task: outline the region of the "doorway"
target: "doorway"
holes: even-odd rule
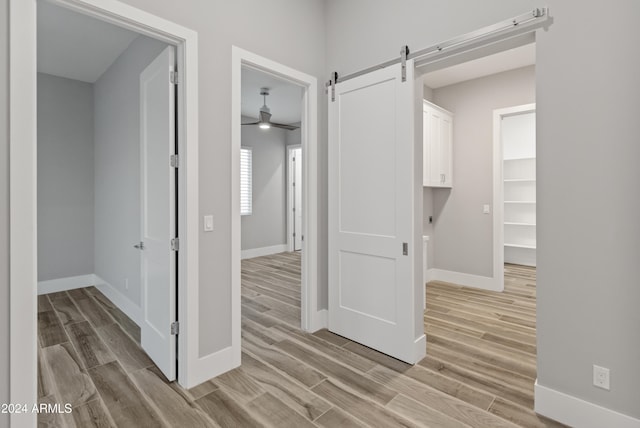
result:
[[[24,402],[36,402],[36,365],[37,343],[36,306],[37,284],[37,229],[35,203],[37,195],[36,170],[36,47],[36,1],[12,1],[11,6],[10,69],[11,107],[10,127],[11,169],[10,181],[11,201],[11,308],[21,308],[11,312],[11,338],[10,361],[13,372],[21,374],[11,378],[10,389],[12,398]],[[197,187],[197,105],[196,50],[191,48],[197,39],[194,32],[119,2],[93,2],[57,0],[49,3],[93,17],[105,22],[136,31],[176,47],[178,67],[182,70],[183,84],[178,86],[176,95],[178,107],[176,134],[181,155],[179,175],[178,204],[179,221],[178,234],[184,251],[178,253],[178,291],[179,321],[192,326],[178,337],[180,356],[179,382],[185,386],[195,385],[211,376],[201,374],[205,368],[195,346],[198,335],[198,303],[196,298],[198,267],[197,227],[198,223],[197,192],[187,192],[188,188]]]
[[[243,69],[251,69],[283,80],[299,87],[302,92],[301,100],[300,143],[303,156],[302,177],[302,216],[301,257],[300,324],[302,330],[312,332],[326,326],[326,310],[318,310],[317,280],[318,276],[318,206],[317,114],[317,79],[311,76],[234,46],[232,50],[232,151],[232,185],[231,189],[232,201],[232,270],[234,274],[232,280],[232,347],[239,366],[241,353],[241,239],[241,179],[242,113],[241,103],[242,95],[242,77]],[[282,152],[282,158],[286,160],[286,152]]]
[[[127,333],[133,341],[127,348],[142,347],[169,381],[176,380],[176,334],[170,328],[177,320],[177,248],[169,245],[177,239],[177,191],[179,177],[168,160],[178,156],[176,137],[176,86],[170,77],[176,72],[175,47],[140,34],[49,3],[39,2],[38,7],[38,268],[39,319],[45,320],[39,332],[42,353],[51,356],[59,354],[59,342],[48,336],[47,330],[59,331],[61,340],[68,336],[77,355],[84,356],[78,334],[93,334],[96,338],[94,352],[112,344],[114,335],[127,342]],[[112,318],[123,326],[120,330],[107,323]],[[85,368],[95,362],[84,361]],[[48,361],[55,367],[60,361]],[[117,358],[118,347],[112,347]]]

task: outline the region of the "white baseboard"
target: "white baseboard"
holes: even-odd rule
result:
[[[95,285],[98,290],[104,294],[107,298],[113,302],[113,304],[121,310],[139,326],[142,324],[142,308],[134,303],[127,297],[110,284],[95,274]]]
[[[493,277],[488,277],[457,272],[433,268],[428,270],[428,281],[442,281],[465,286],[494,291],[504,291],[504,283],[496,281]]]
[[[614,427],[619,428],[640,428],[640,420],[561,392],[549,388],[538,384],[536,379],[535,388],[535,409],[536,413],[573,427],[588,428]]]
[[[243,250],[241,252],[241,259],[245,259],[263,256],[280,253],[288,251],[288,244],[281,244],[279,245],[265,247]]]
[[[427,335],[423,334],[421,336],[414,341],[414,347],[415,363],[416,363],[423,359],[426,355],[426,336]]]
[[[94,274],[88,274],[84,275],[41,281],[39,281],[37,291],[38,295],[70,290],[95,285],[96,279]]]

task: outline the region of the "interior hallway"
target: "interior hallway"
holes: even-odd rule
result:
[[[535,355],[535,269],[507,265],[505,293],[499,294],[433,282],[428,285],[425,323],[428,339],[428,357],[413,367],[324,330],[312,335],[300,332],[300,253],[285,253],[242,261],[243,366],[187,391],[166,381],[139,346],[139,328],[93,287],[39,297],[39,399],[48,403],[73,403],[72,415],[44,415],[38,420],[42,426],[77,427],[105,426],[232,427],[267,426],[279,427],[416,426],[455,427],[561,426],[533,414],[533,383],[536,376]]]

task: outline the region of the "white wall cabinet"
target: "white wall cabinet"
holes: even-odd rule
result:
[[[423,107],[423,186],[428,187],[452,188],[453,159],[452,152],[452,137],[453,115],[449,112],[436,105],[424,100]]]

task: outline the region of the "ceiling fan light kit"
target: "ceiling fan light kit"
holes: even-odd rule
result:
[[[260,88],[260,95],[263,96],[263,105],[260,109],[259,114],[259,121],[250,123],[244,123],[241,125],[258,125],[262,129],[269,129],[272,127],[284,129],[289,130],[294,130],[300,127],[296,126],[276,123],[271,121],[271,115],[270,110],[266,103],[266,98],[269,94],[269,88]]]

